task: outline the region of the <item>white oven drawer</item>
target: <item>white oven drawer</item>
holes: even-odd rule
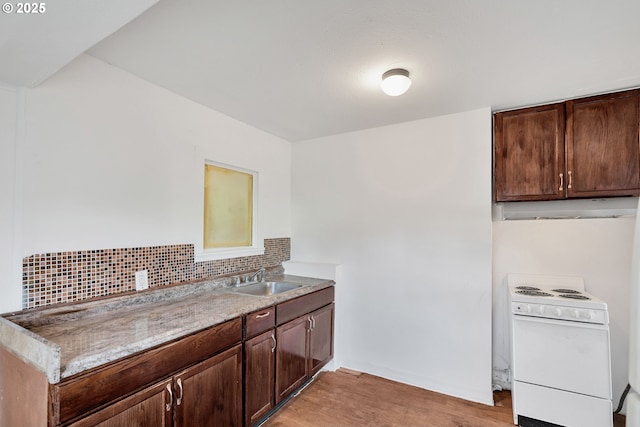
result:
[[[612,404],[610,400],[593,397],[514,381],[512,391],[514,399],[514,417],[521,415],[559,425],[569,427],[612,427]]]
[[[513,363],[513,376],[515,380],[607,399],[611,399],[611,384],[609,334],[608,326],[517,316],[513,316],[513,337],[512,341]]]

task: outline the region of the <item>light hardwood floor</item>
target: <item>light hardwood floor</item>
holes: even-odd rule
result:
[[[263,427],[396,427],[514,427],[511,409],[511,397],[508,391],[494,393],[495,406],[492,407],[455,398],[366,374],[341,369],[335,372],[321,372],[312,383],[297,396],[292,399],[263,425]],[[624,427],[624,417],[618,417],[614,427]]]

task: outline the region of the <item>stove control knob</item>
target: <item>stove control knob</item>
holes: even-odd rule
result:
[[[557,317],[561,317],[562,315],[563,314],[561,309],[560,308],[556,308],[555,310],[555,314]]]
[[[594,320],[595,318],[595,312],[591,311],[589,311],[586,315],[586,317],[590,320]]]
[[[537,312],[541,315],[545,313],[545,306],[541,305],[540,307],[539,305]]]
[[[572,316],[577,319],[580,317],[580,311],[578,309],[575,309],[574,311],[573,309]]]
[[[526,309],[525,309],[527,313],[530,313],[528,314],[532,313],[533,310],[531,305],[527,304],[526,307]]]

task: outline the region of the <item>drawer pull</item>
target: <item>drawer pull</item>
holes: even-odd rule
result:
[[[270,311],[267,312],[262,314],[259,314],[254,317],[257,319],[268,317],[270,315]]]
[[[168,390],[170,400],[169,401],[166,405],[166,410],[167,412],[170,411],[173,404],[173,395],[172,391],[171,386],[172,385],[168,384],[166,386],[167,392]]]
[[[181,402],[183,398],[183,388],[181,378],[178,378],[177,383],[178,386],[180,391],[180,396],[177,398],[176,403],[177,406],[181,405]]]
[[[275,353],[276,346],[277,344],[276,339],[273,333],[271,335],[272,342],[273,340],[273,346],[271,350],[273,354],[274,351]]]

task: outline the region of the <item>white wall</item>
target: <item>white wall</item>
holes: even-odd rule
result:
[[[607,302],[610,319],[613,394],[615,408],[627,383],[628,363],[629,310],[629,295],[631,275],[631,252],[635,218],[598,219],[527,220],[495,222],[493,226],[493,256],[494,328],[493,334],[494,368],[498,370],[510,369],[511,364],[508,325],[507,289],[504,280],[507,273],[516,273],[580,276],[584,278],[587,291]]]
[[[259,172],[259,234],[261,238],[290,236],[290,143],[265,133],[151,84],[84,54],[39,87],[26,91],[25,108],[25,134],[22,148],[21,185],[17,188],[22,205],[21,241],[12,245],[20,251],[20,258],[36,253],[201,242],[203,184],[202,173],[203,157]],[[0,312],[21,308],[21,302],[14,297],[9,301],[2,300]],[[2,291],[20,289],[21,283],[2,281]],[[7,125],[3,120],[1,130],[6,132]],[[9,250],[3,242],[3,251]]]
[[[489,108],[475,111],[345,134],[294,144],[292,158],[292,260],[341,264],[341,282],[337,284],[337,327],[341,332],[336,343],[336,357],[340,365],[467,399],[491,404],[491,117]]]
[[[15,89],[0,87],[0,295],[0,312],[5,312],[18,307],[10,303],[22,300],[22,294],[21,287],[10,285],[20,280],[21,269],[16,269],[14,260],[19,257],[15,250],[15,236],[14,221],[16,220],[14,199],[16,187],[16,149],[18,138],[17,134],[19,125],[18,114],[20,107],[21,91]]]

